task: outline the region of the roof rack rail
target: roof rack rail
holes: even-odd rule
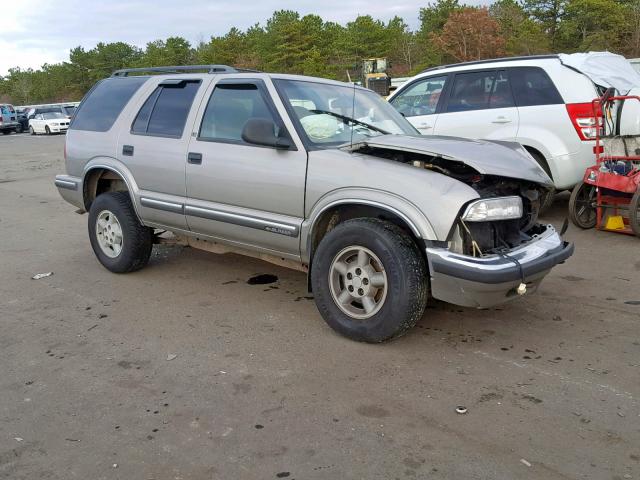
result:
[[[136,74],[149,73],[183,73],[201,71],[212,74],[219,73],[259,72],[256,70],[244,69],[240,69],[224,65],[186,65],[184,66],[170,66],[150,67],[130,68],[117,70],[112,73],[111,77],[125,77],[132,73]]]
[[[508,57],[493,59],[488,59],[464,62],[449,64],[433,67],[427,68],[419,73],[423,73],[431,71],[435,71],[443,69],[452,67],[491,63],[525,60],[546,59],[559,58],[559,55],[555,54],[548,54],[544,55],[540,55],[520,56]]]

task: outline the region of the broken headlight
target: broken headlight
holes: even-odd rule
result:
[[[517,196],[511,196],[507,197],[502,197],[482,199],[473,202],[468,205],[462,217],[462,221],[475,222],[479,222],[499,220],[505,220],[521,218],[523,214],[523,205],[521,197]]]

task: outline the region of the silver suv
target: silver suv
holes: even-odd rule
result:
[[[403,116],[371,91],[348,84],[316,78],[242,71],[224,65],[123,70],[96,84],[81,103],[66,136],[66,175],[57,175],[55,182],[62,197],[82,211],[89,211],[88,234],[97,259],[110,271],[119,273],[137,270],[147,263],[154,242],[160,241],[157,232],[169,230],[178,242],[219,253],[237,252],[308,272],[309,284],[322,317],[337,331],[358,341],[379,342],[404,333],[422,316],[429,296],[463,306],[488,307],[534,290],[553,266],[566,260],[574,250],[551,226],[537,223],[540,199],[554,184],[520,144],[420,135]]]

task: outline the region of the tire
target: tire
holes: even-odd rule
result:
[[[595,204],[596,202],[596,187],[590,184],[580,183],[574,187],[569,200],[569,215],[572,223],[580,228],[585,229],[595,228],[597,221],[597,217]]]
[[[35,137],[36,133],[33,127],[31,126],[29,126],[29,131],[30,135],[34,135]]]
[[[45,131],[46,135],[51,135],[52,133],[49,127],[47,126],[45,126]]]
[[[541,215],[548,211],[553,204],[554,203],[556,192],[555,188],[542,196],[540,205],[540,209],[539,214]]]
[[[428,275],[424,260],[415,243],[397,226],[389,222],[370,218],[359,218],[343,222],[330,231],[320,242],[312,262],[311,282],[317,308],[328,325],[339,333],[355,341],[376,343],[400,336],[415,325],[424,313],[428,295]],[[368,297],[369,313],[365,308],[365,301],[359,302],[362,292]],[[369,263],[358,261],[360,251],[365,251]],[[348,303],[340,302],[337,298],[344,295]],[[348,293],[348,288],[354,288],[353,294]],[[382,280],[385,286],[376,288]]]
[[[4,135],[8,135],[12,132],[9,130],[3,130],[2,133]]]
[[[556,190],[554,189],[543,196],[541,200],[539,214],[545,213],[553,204],[555,198]],[[540,154],[534,151],[527,149],[529,153],[536,161],[549,177],[549,178],[553,179],[548,163],[544,157]]]
[[[15,130],[15,133],[19,134],[23,132],[23,128],[22,124],[18,124],[18,125]]]
[[[640,187],[635,193],[632,198],[629,207],[629,222],[632,229],[636,236],[640,237]]]
[[[109,192],[100,195],[94,200],[90,208],[88,224],[88,231],[91,244],[95,254],[102,265],[113,273],[125,273],[139,270],[147,264],[151,253],[153,242],[153,230],[141,224],[136,215],[128,192]],[[105,243],[109,243],[109,234],[114,241],[109,248],[105,247]]]

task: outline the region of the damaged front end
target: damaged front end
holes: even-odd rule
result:
[[[431,293],[435,298],[462,306],[488,307],[534,291],[552,267],[570,257],[573,252],[573,245],[563,241],[553,226],[538,223],[538,217],[544,197],[552,191],[553,186],[551,180],[530,155],[517,143],[478,141],[445,137],[380,137],[351,148],[361,153],[389,159],[433,171],[467,184],[477,192],[478,198],[462,206],[450,231],[446,241],[428,242],[426,252],[431,278]]]

